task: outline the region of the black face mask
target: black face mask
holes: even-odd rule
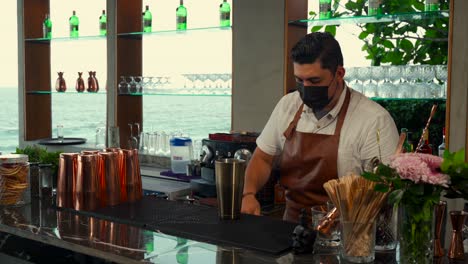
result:
[[[303,100],[304,104],[311,108],[315,111],[319,111],[321,110],[330,103],[333,97],[329,98],[328,95],[328,90],[331,85],[334,81],[334,78],[328,86],[304,86],[303,83],[297,82],[296,87],[300,94],[302,100]],[[336,94],[336,89],[335,92]]]

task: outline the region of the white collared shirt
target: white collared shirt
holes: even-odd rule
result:
[[[372,158],[379,157],[379,144],[382,159],[384,163],[388,162],[388,158],[393,154],[397,146],[399,137],[397,129],[393,119],[385,109],[360,93],[351,89],[346,89],[342,93],[336,106],[327,114],[318,121],[311,109],[305,105],[300,119],[297,126],[296,130],[300,132],[314,133],[331,135],[334,134],[337,121],[337,116],[344,102],[346,93],[351,92],[350,102],[341,132],[338,153],[337,169],[339,178],[351,172],[361,174]],[[302,102],[298,90],[282,97],[276,106],[262,132],[256,142],[258,147],[264,152],[270,155],[278,155],[282,152],[285,141],[284,132],[292,121]],[[377,131],[380,130],[380,143],[377,142]]]

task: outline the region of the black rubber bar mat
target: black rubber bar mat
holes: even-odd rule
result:
[[[149,196],[145,196],[140,200],[134,203],[125,203],[115,206],[97,209],[96,211],[73,211],[79,214],[84,214],[114,221],[138,226],[155,231],[160,231],[167,234],[214,244],[233,246],[260,251],[265,253],[277,255],[291,249],[292,233],[296,225],[277,219],[268,217],[248,215],[243,214],[239,220],[219,220],[216,208],[174,201],[170,201]]]

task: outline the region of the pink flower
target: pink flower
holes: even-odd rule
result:
[[[442,162],[442,158],[435,156],[427,154],[415,153],[404,153],[395,155],[390,158],[390,167],[395,169],[402,179],[407,179],[417,183],[421,182],[435,185],[439,185],[447,187],[449,180],[449,176],[445,174],[440,173],[439,169]]]

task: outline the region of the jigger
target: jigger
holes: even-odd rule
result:
[[[441,235],[442,225],[444,218],[444,214],[447,206],[447,202],[445,201],[440,201],[435,207],[434,211],[436,224],[435,229],[434,238],[433,242],[434,254],[435,257],[440,257],[444,256],[445,253],[443,248],[441,244]]]
[[[236,159],[222,159],[215,161],[215,172],[218,208],[219,217],[222,219],[232,219],[230,220],[238,219],[240,215],[243,188],[244,184],[244,179],[246,164],[244,160]]]
[[[463,227],[466,219],[468,215],[468,212],[460,211],[450,211],[450,215],[452,226],[452,236],[448,256],[450,259],[454,259],[463,260],[464,258],[463,233]]]
[[[59,159],[59,170],[57,182],[57,207],[73,208],[74,185],[75,186],[77,166],[77,161],[78,153],[61,153]]]

